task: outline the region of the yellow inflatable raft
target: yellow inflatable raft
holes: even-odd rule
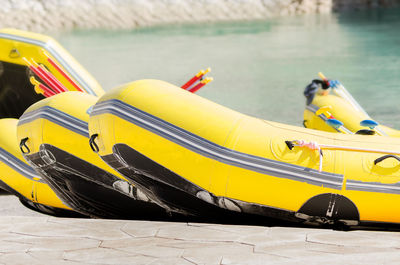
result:
[[[47,36],[13,29],[1,29],[0,35],[0,117],[19,118],[22,113],[31,105],[39,100],[44,99],[43,95],[37,93],[30,81],[31,77],[35,76],[31,70],[27,67],[25,60],[34,60],[51,73],[70,91],[74,91],[78,88],[65,78],[70,77],[74,84],[81,88],[83,92],[90,94],[99,96],[104,93],[102,89],[95,79],[62,47],[53,39]],[[56,69],[55,65],[59,66],[64,75]]]
[[[89,123],[92,145],[102,158],[139,186],[151,197],[157,198],[167,206],[181,208],[196,214],[209,214],[202,206],[206,203],[229,210],[262,215],[302,222],[355,225],[379,223],[400,223],[400,166],[398,161],[382,157],[400,151],[400,139],[374,136],[350,135],[317,131],[263,120],[247,116],[214,103],[165,82],[153,80],[140,80],[113,90],[101,97],[91,113]]]
[[[16,136],[17,125],[18,119],[0,119],[0,127],[2,128],[0,132],[0,185],[2,188],[19,197],[20,201],[29,208],[47,214],[58,216],[78,216],[78,214],[74,212],[59,199],[56,195],[37,173],[25,162],[19,149]]]
[[[306,89],[305,93],[307,100],[306,107],[304,113],[304,126],[307,128],[333,132],[365,134],[369,135],[374,134],[397,137],[400,137],[400,131],[381,125],[374,121],[358,103],[341,83],[337,81],[330,81],[331,86],[323,88],[317,84],[315,79]],[[311,88],[313,91],[310,93]]]
[[[40,101],[31,106],[21,117],[18,124],[18,140],[25,157],[39,174],[45,179],[60,198],[73,209],[83,214],[95,217],[116,218],[127,218],[148,217],[154,215],[159,216],[166,211],[150,202],[147,197],[134,187],[90,150],[88,143],[88,132],[87,123],[92,105],[96,102],[98,98],[81,92],[65,92]]]

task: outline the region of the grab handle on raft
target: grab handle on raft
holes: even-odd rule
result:
[[[344,124],[340,121],[336,119],[332,118],[331,119],[327,119],[326,122],[327,124],[337,130],[339,130]]]
[[[324,115],[329,119],[330,118],[334,118],[330,112],[330,110],[333,108],[330,106],[324,106],[320,108],[315,112],[315,116],[316,115],[318,116],[323,114]]]
[[[364,120],[360,122],[360,125],[364,127],[367,127],[372,130],[377,126],[379,125],[378,123],[372,120]]]
[[[388,150],[374,149],[362,148],[346,146],[339,146],[333,145],[319,144],[316,142],[307,142],[303,140],[294,140],[290,141],[285,141],[287,147],[291,150],[296,146],[309,148],[311,150],[318,150],[320,154],[320,172],[322,168],[322,157],[323,155],[322,150],[327,150],[350,151],[355,152],[376,153],[380,153],[387,154],[379,158],[374,161],[375,165],[380,162],[387,158],[392,157],[400,161],[400,158],[395,155],[400,155],[400,152],[396,150]]]
[[[27,142],[29,138],[27,137],[22,139],[21,139],[20,143],[19,147],[20,145],[20,149],[23,154],[28,154],[30,153],[30,149],[29,148],[26,144],[26,142]],[[26,152],[24,149],[25,146]]]
[[[294,145],[293,141],[285,141],[286,144],[290,151],[291,150],[293,149],[295,145]]]
[[[385,155],[383,156],[378,158],[374,160],[374,165],[375,165],[379,163],[388,158],[394,158],[400,162],[400,157],[399,157],[395,155]]]
[[[98,134],[94,134],[92,135],[91,135],[89,140],[89,144],[92,150],[96,153],[100,152],[99,151],[99,147],[98,146],[95,142],[95,138],[99,137],[98,136]]]

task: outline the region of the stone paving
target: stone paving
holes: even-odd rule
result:
[[[276,227],[167,222],[56,218],[34,213],[24,209],[13,197],[2,195],[0,199],[0,205],[5,206],[4,201],[10,202],[12,211],[2,211],[0,218],[0,264],[165,264],[315,264],[400,264],[400,233],[377,231],[353,231],[347,232],[324,229],[288,227]]]

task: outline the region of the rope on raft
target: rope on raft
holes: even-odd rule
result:
[[[323,157],[323,153],[321,147],[317,142],[313,141],[307,142],[303,140],[295,140],[291,141],[285,141],[285,142],[290,150],[292,150],[294,146],[303,147],[307,148],[313,151],[314,151],[318,150],[319,156],[319,172],[323,171],[322,170]]]
[[[319,169],[320,173],[322,170],[323,154],[322,150],[331,150],[350,151],[359,152],[374,153],[378,153],[396,155],[400,155],[399,151],[390,150],[374,149],[365,148],[351,147],[333,145],[329,145],[319,144],[316,142],[312,141],[308,142],[303,140],[294,140],[290,141],[285,141],[286,144],[291,151],[295,146],[300,147],[308,148],[312,151],[314,151],[318,150],[319,154]],[[379,162],[380,162],[378,158],[374,163],[375,164]]]

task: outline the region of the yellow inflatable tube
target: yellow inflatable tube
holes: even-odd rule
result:
[[[99,96],[104,93],[102,89],[95,79],[59,44],[53,39],[47,36],[19,30],[9,29],[2,29],[0,32],[0,117],[5,118],[19,118],[28,107],[38,101],[44,98],[44,95],[49,96],[48,92],[45,93],[38,83],[38,81],[45,82],[37,77],[26,64],[25,60],[33,62],[33,60],[45,68],[66,87],[66,90],[73,91],[79,89],[88,94]]]
[[[18,139],[25,158],[34,168],[49,184],[59,197],[74,210],[88,216],[107,218],[124,218],[145,217],[153,215],[160,215],[166,212],[163,209],[152,203],[123,177],[116,171],[101,160],[90,148],[88,144],[88,121],[91,108],[99,98],[80,92],[65,92],[40,101],[28,108],[19,120],[17,131]]]
[[[201,208],[204,203],[230,210],[263,215],[295,221],[319,223],[343,223],[350,225],[369,223],[400,223],[400,216],[396,214],[400,209],[400,163],[393,159],[385,159],[375,164],[376,160],[391,150],[400,150],[400,139],[383,137],[329,133],[280,124],[250,117],[209,101],[165,82],[154,80],[140,80],[113,90],[101,97],[94,107],[89,120],[89,132],[102,158],[139,186],[144,187],[147,194],[158,199],[167,207],[184,209],[191,214],[208,214]],[[332,146],[321,153],[305,146],[293,146],[294,140],[313,141],[316,146]]]
[[[346,89],[340,83],[336,81],[333,86],[326,89],[321,88],[312,96],[312,100],[307,104],[303,115],[304,119],[303,125],[307,128],[333,132],[368,134],[375,133],[387,136],[400,137],[400,131],[380,124],[369,127],[370,124],[375,125],[371,118],[359,104],[354,99]],[[333,118],[343,123],[342,128],[335,128],[329,125],[326,121]]]
[[[52,72],[57,79],[66,86],[69,91],[76,91],[75,87],[47,61],[44,51],[52,57],[63,69],[86,93],[99,96],[103,94],[104,92],[100,85],[60,44],[52,38],[48,36],[30,32],[13,29],[0,29],[0,62],[18,65],[26,67],[26,65],[23,58],[34,58],[37,63],[45,66],[48,70]]]
[[[43,213],[59,216],[74,216],[78,215],[62,202],[43,180],[24,160],[19,149],[16,137],[17,119],[0,119],[0,126],[2,129],[0,132],[0,186],[4,189],[18,196],[23,204],[30,208]]]

